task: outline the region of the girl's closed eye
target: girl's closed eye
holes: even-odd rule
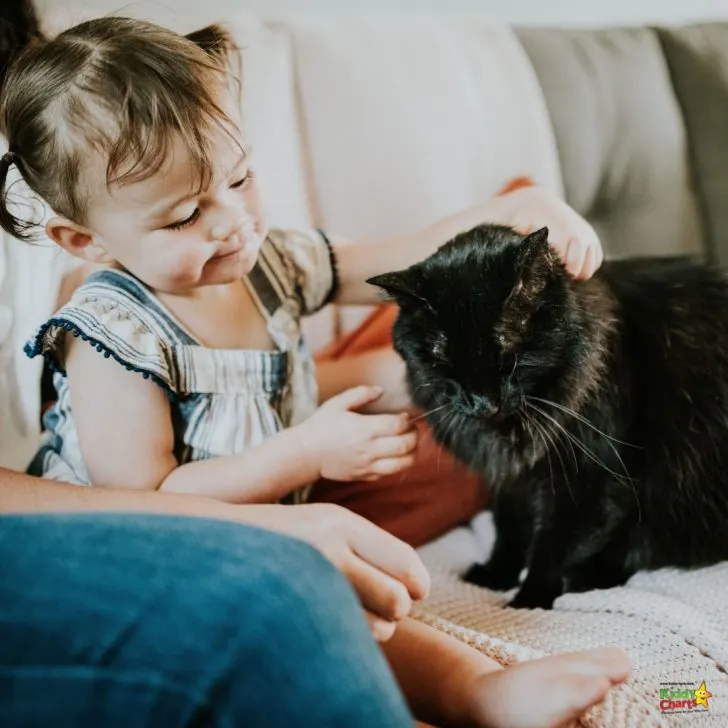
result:
[[[166,226],[165,229],[175,230],[175,231],[184,229],[191,226],[196,222],[200,214],[200,208],[196,207],[192,214],[183,220],[177,221]],[[252,170],[248,170],[244,177],[237,181],[230,184],[230,189],[237,189],[242,187],[252,179],[253,172]]]
[[[172,223],[166,226],[166,229],[175,230],[181,230],[190,226],[194,224],[197,220],[200,214],[200,210],[199,207],[196,207],[192,214],[186,218],[182,220]]]
[[[253,174],[253,170],[248,170],[243,178],[229,185],[231,189],[236,189],[241,187],[251,179]]]

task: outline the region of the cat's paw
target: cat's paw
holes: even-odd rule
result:
[[[561,594],[560,590],[536,587],[530,587],[524,583],[522,587],[510,601],[507,606],[516,609],[533,609],[540,608],[546,610],[552,609],[554,601]]]
[[[496,591],[507,591],[518,585],[519,581],[519,574],[510,570],[494,568],[491,562],[484,564],[476,564],[469,568],[463,576],[463,581],[469,583]]]

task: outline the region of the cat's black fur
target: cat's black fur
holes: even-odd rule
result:
[[[728,559],[728,282],[717,270],[686,259],[635,259],[605,263],[589,282],[573,282],[547,243],[547,229],[524,238],[505,226],[481,226],[455,238],[422,263],[369,280],[389,293],[400,309],[393,331],[394,346],[406,362],[409,387],[416,406],[426,412],[435,438],[491,483],[497,538],[489,563],[472,567],[465,579],[500,591],[515,587],[525,565],[529,571],[510,605],[548,608],[561,593],[619,586],[638,570],[665,567],[698,567]]]

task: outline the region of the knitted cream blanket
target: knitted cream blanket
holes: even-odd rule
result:
[[[433,589],[417,617],[465,641],[505,665],[549,654],[614,644],[627,650],[634,667],[629,683],[612,690],[605,703],[591,710],[580,723],[587,728],[644,728],[656,726],[728,728],[728,562],[688,573],[670,569],[635,575],[625,587],[561,596],[551,610],[513,610],[504,606],[509,596],[464,584],[457,579],[462,570],[488,553],[494,536],[490,514],[483,514],[474,521],[471,529],[460,528],[419,550],[433,577]],[[710,695],[707,706],[686,707],[683,700],[703,683]]]

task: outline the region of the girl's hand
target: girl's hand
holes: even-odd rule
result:
[[[339,481],[362,480],[376,480],[386,475],[390,475],[410,467],[413,463],[417,440],[417,431],[410,422],[407,414],[363,415],[354,411],[379,399],[382,394],[382,387],[360,386],[349,389],[330,399],[318,409],[314,415],[296,427],[300,438],[302,450],[314,460],[314,468],[320,477]]]
[[[532,186],[515,190],[496,199],[501,207],[502,219],[498,223],[509,225],[524,235],[528,234],[543,227],[548,227],[550,245],[559,256],[572,276],[577,279],[584,280],[590,278],[601,265],[603,258],[602,246],[592,226],[569,205],[542,187]]]

